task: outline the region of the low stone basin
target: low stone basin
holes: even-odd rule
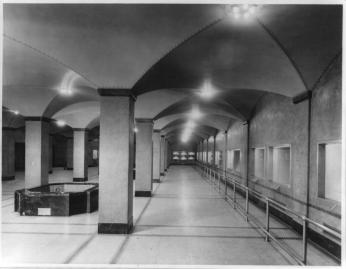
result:
[[[29,216],[69,216],[77,214],[95,212],[98,208],[98,183],[55,183],[29,189],[15,190],[15,199],[14,210],[22,215]]]

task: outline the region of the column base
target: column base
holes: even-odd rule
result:
[[[132,222],[130,223],[98,223],[98,233],[101,234],[130,234],[132,231],[133,227],[133,223]]]
[[[160,179],[153,179],[153,183],[160,183],[161,182]]]
[[[152,195],[152,191],[135,191],[135,196],[138,197],[151,197]]]
[[[88,180],[88,178],[86,177],[82,178],[73,178],[73,182],[84,182]]]
[[[15,178],[15,176],[2,176],[2,181],[8,181],[16,179]]]

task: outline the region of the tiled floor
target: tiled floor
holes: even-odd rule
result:
[[[13,190],[24,187],[23,175],[19,173],[14,181],[3,183],[2,210],[2,261],[6,264],[22,263],[103,264],[115,263],[120,264],[144,264],[229,265],[247,264],[260,265],[287,265],[293,263],[269,243],[265,242],[261,233],[248,223],[224,200],[222,196],[191,167],[173,166],[160,184],[154,184],[153,198],[135,198],[134,209],[135,231],[129,235],[97,235],[97,227],[98,217],[97,212],[90,214],[82,214],[69,217],[38,217],[20,216],[13,211]],[[50,182],[72,181],[72,175],[71,171],[56,169],[50,177]],[[294,241],[296,237],[280,224],[273,222],[273,226],[284,233],[290,241]],[[92,181],[98,181],[96,168],[90,168],[88,178]],[[323,256],[320,260],[325,260]]]

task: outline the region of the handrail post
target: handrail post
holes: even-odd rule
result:
[[[249,208],[249,204],[248,197],[249,199],[248,195],[249,197],[249,191],[250,190],[246,189],[246,207],[245,205],[246,211],[246,222],[248,222],[248,218]]]
[[[270,200],[266,199],[266,230],[269,234],[270,228],[269,224],[270,226],[269,219],[270,221],[269,214],[270,216],[269,207],[269,201]],[[268,242],[269,240],[269,236],[267,233],[266,236],[265,240]]]
[[[218,187],[220,193],[220,173],[217,173],[218,177]]]
[[[303,235],[302,233],[303,241],[303,262],[305,266],[307,263],[307,221],[305,217],[303,217]]]
[[[233,183],[233,207],[235,210],[236,206],[236,185],[234,181]]]

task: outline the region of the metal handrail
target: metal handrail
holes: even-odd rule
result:
[[[227,193],[227,187],[228,183],[233,184],[233,194],[231,199],[233,203],[233,207],[235,210],[237,206],[241,208],[244,212],[240,212],[245,218],[248,222],[249,217],[256,222],[258,222],[256,218],[249,213],[249,193],[253,194],[263,202],[265,202],[266,206],[266,222],[265,227],[259,226],[265,234],[265,240],[269,242],[269,238],[274,241],[292,257],[301,265],[306,265],[307,261],[307,227],[309,223],[327,232],[335,237],[341,241],[341,233],[334,230],[307,217],[298,213],[291,209],[264,195],[233,179],[234,175],[225,170],[217,168],[197,162],[197,164],[208,177],[209,175],[209,180],[212,180],[212,172],[214,179],[213,184],[215,181],[215,172],[218,176],[218,189],[220,193],[220,180],[222,176],[224,178],[225,192],[225,198],[229,197]],[[283,213],[289,212],[299,218],[302,222],[302,228],[303,252],[302,257],[292,252],[292,251],[281,244],[270,231],[270,206],[272,206],[276,209]],[[245,192],[245,210],[237,204],[236,193],[236,188],[244,190]],[[229,174],[233,175],[230,178]],[[341,245],[338,241],[337,243]]]

